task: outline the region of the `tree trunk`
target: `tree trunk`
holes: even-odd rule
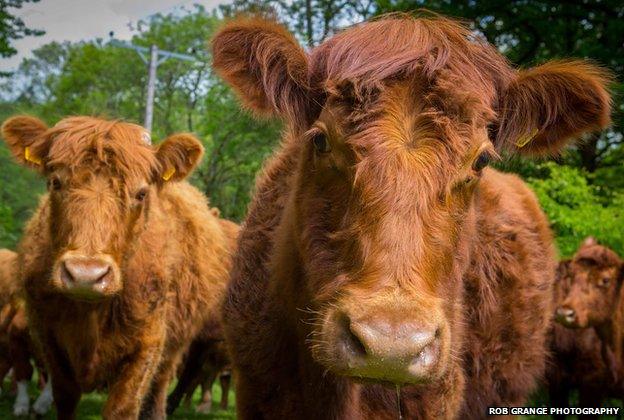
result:
[[[597,150],[598,141],[600,137],[598,133],[593,133],[587,138],[582,141],[578,146],[578,150],[580,155],[582,168],[583,167],[587,172],[591,173],[595,172],[598,166],[598,148]]]
[[[306,26],[307,36],[308,40],[307,41],[309,46],[312,47],[314,44],[313,38],[312,15],[313,14],[311,0],[306,0],[305,4],[306,6]]]

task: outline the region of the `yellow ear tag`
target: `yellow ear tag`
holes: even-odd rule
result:
[[[538,129],[534,129],[532,132],[522,137],[517,141],[516,145],[519,149],[525,146],[532,141],[537,134],[538,133]]]
[[[42,162],[41,159],[32,154],[30,150],[30,147],[25,147],[24,152],[24,156],[25,160],[35,164],[40,166]]]
[[[166,181],[169,181],[176,171],[175,168],[170,168],[163,174],[162,179]]]

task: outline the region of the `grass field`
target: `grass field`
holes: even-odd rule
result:
[[[213,411],[208,415],[194,413],[194,406],[200,399],[199,389],[195,394],[193,400],[193,407],[187,408],[181,405],[173,416],[169,416],[170,419],[187,420],[205,419],[214,420],[236,419],[234,404],[235,401],[234,392],[230,389],[229,403],[229,407],[226,411],[217,409],[221,396],[221,387],[215,383],[213,387]],[[79,405],[78,415],[78,419],[83,420],[94,420],[101,419],[101,411],[106,398],[106,394],[100,393],[92,393],[83,396]],[[9,419],[13,418],[12,413],[12,407],[15,396],[10,390],[12,386],[7,379],[3,385],[3,390],[0,396],[0,420]],[[533,402],[526,405],[533,406],[548,406],[548,402],[545,395],[537,395],[533,398]],[[546,420],[550,418],[545,416],[533,417],[520,416],[519,418],[523,420]],[[613,400],[604,405],[619,407],[624,407],[621,401]],[[36,389],[33,381],[30,392],[31,397],[37,396],[40,392]],[[51,412],[43,419],[55,419],[56,417],[52,409]],[[604,419],[615,419],[615,417],[604,417]],[[574,419],[577,417],[573,416],[568,419]]]
[[[170,419],[186,420],[207,419],[218,420],[235,419],[234,400],[234,393],[230,390],[229,403],[229,407],[227,411],[219,410],[218,407],[221,397],[221,388],[216,383],[213,389],[213,412],[207,415],[203,414],[196,414],[194,411],[194,404],[199,401],[200,397],[199,390],[195,393],[193,400],[193,407],[187,408],[182,404]],[[101,419],[101,413],[103,405],[106,399],[106,394],[98,393],[92,393],[83,396],[79,405],[78,412],[78,419],[83,420],[96,420]],[[11,386],[10,381],[6,380],[3,386],[3,390],[0,396],[0,420],[13,418],[12,409],[15,396],[10,390]],[[31,398],[36,397],[39,393],[35,386],[33,380],[30,392]],[[43,419],[55,419],[54,409]],[[31,403],[35,400],[32,398]]]

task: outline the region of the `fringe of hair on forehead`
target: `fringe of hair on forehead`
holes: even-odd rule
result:
[[[124,177],[141,178],[148,178],[160,168],[153,149],[145,140],[146,130],[142,127],[137,125],[116,120],[106,120],[93,117],[80,116],[65,118],[45,133],[44,138],[49,147],[46,159],[46,166],[62,166],[73,170],[94,159],[107,166]]]
[[[497,90],[507,85],[512,79],[514,72],[505,58],[490,44],[457,21],[438,16],[416,17],[405,14],[385,15],[380,19],[353,26],[329,39],[311,52],[311,79],[325,82],[325,88],[331,91],[348,81],[357,92],[382,89],[385,80],[419,73],[432,80],[437,72],[443,69],[462,77],[463,85],[456,87],[482,93],[492,99]]]

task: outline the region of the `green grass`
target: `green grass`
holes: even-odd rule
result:
[[[192,407],[186,408],[182,403],[174,415],[168,417],[172,419],[185,420],[206,419],[223,420],[236,419],[234,407],[235,398],[232,390],[230,390],[228,410],[219,410],[218,405],[221,399],[221,388],[216,382],[213,388],[213,411],[208,415],[195,413],[194,408],[201,398],[199,390],[194,394]],[[83,395],[78,408],[78,419],[83,420],[96,420],[101,419],[101,414],[102,408],[106,400],[106,394],[102,393],[91,393]],[[2,393],[0,396],[0,419],[13,419],[12,410],[15,395],[10,391],[11,385],[9,380],[5,380]],[[31,405],[39,394],[39,392],[33,380],[30,387]],[[46,419],[56,419],[53,408],[49,414],[42,418]]]
[[[209,415],[195,413],[194,408],[200,399],[200,394],[199,390],[194,394],[192,406],[188,408],[181,404],[175,414],[168,418],[183,420],[208,419],[221,420],[232,419],[236,418],[234,405],[235,399],[233,387],[230,388],[229,403],[228,410],[220,410],[218,407],[221,397],[221,387],[215,382],[213,389],[213,410]],[[106,394],[102,393],[92,393],[83,395],[78,410],[78,418],[81,420],[92,420],[101,419],[101,411],[106,399]],[[11,386],[10,381],[5,380],[2,393],[0,396],[0,420],[13,418],[12,413],[12,408],[15,396],[10,390]],[[546,393],[538,392],[527,406],[548,406],[548,399]],[[33,402],[39,393],[33,380],[31,384],[30,394]],[[616,400],[612,400],[602,405],[606,406],[623,407],[622,401]],[[520,416],[520,419],[527,420],[545,420],[551,418],[543,416],[538,417],[526,416]],[[43,419],[55,419],[54,409]],[[576,395],[573,394],[570,406],[575,406],[576,399]],[[568,419],[576,419],[574,415]],[[606,419],[615,417],[604,417]]]

